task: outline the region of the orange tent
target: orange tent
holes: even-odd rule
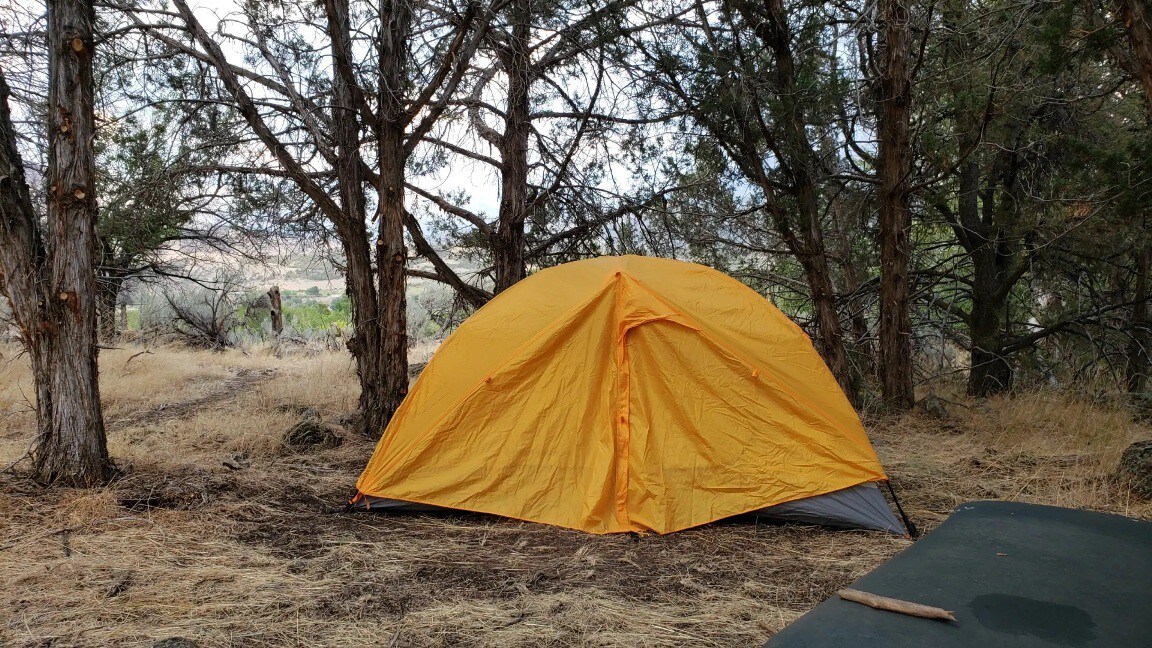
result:
[[[367,509],[419,505],[483,512],[599,533],[638,531],[670,532],[737,515],[798,502],[816,503],[825,494],[854,494],[831,501],[834,509],[871,509],[846,513],[847,524],[902,531],[873,483],[886,478],[859,419],[804,332],[764,298],[740,282],[705,266],[665,259],[627,256],[596,258],[542,270],[509,289],[474,314],[442,344],[387,427],[357,485],[355,504]]]

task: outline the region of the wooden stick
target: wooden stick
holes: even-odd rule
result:
[[[940,608],[869,593],[853,589],[846,588],[838,591],[838,596],[842,599],[863,604],[873,608],[890,611],[923,618],[954,621],[956,620],[952,612]]]

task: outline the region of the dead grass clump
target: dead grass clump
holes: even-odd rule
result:
[[[326,418],[356,409],[359,389],[354,372],[356,367],[349,355],[338,353],[328,353],[307,358],[295,359],[290,363],[276,365],[283,375],[282,379],[270,382],[257,391],[241,394],[253,410],[281,409],[298,413],[305,408],[316,408]]]

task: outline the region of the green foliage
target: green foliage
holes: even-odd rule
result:
[[[101,136],[97,141],[97,181],[101,205],[97,227],[101,241],[102,258],[101,265],[126,271],[147,261],[165,243],[179,237],[194,216],[194,210],[185,206],[182,195],[187,179],[181,178],[173,159],[180,154],[173,151],[169,133],[162,124],[143,124],[129,118],[99,131]]]
[[[300,331],[314,331],[328,329],[334,325],[341,326],[347,326],[350,322],[347,314],[334,311],[322,303],[311,303],[284,307],[284,315],[285,325]]]

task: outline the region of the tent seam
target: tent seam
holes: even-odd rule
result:
[[[755,371],[761,372],[770,378],[772,383],[796,402],[819,416],[839,431],[851,436],[850,432],[835,421],[820,409],[798,396],[781,382],[774,372],[760,367],[746,358],[744,354],[734,349],[712,335],[694,318],[681,312],[642,282],[634,277],[629,277],[652,297],[686,320],[693,323],[697,332],[730,354],[736,359]]]
[[[628,328],[624,326],[622,307],[623,284],[624,278],[621,272],[616,272],[615,277],[616,292],[615,299],[617,369],[617,399],[616,408],[619,419],[612,422],[617,432],[614,439],[616,467],[616,491],[615,496],[617,517],[620,524],[627,527],[633,526],[628,511],[627,505],[629,482],[630,434],[629,406],[630,392],[630,369],[627,356],[626,339]]]
[[[522,352],[541,337],[552,330],[559,323],[567,320],[570,315],[586,307],[603,294],[605,289],[615,281],[611,279],[593,293],[590,297],[562,314],[548,324],[512,352],[498,365],[483,377],[460,398],[454,403],[435,421],[426,430],[417,440],[426,438],[430,434],[437,430],[443,421],[469,399],[485,384],[489,382],[492,376],[520,356]],[[394,435],[387,435],[386,445],[381,446],[376,452],[384,451],[390,448]],[[393,466],[400,456],[396,456],[391,463],[381,466],[381,473]]]

